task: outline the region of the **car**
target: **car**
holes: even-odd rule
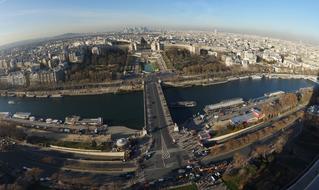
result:
[[[148,160],[153,156],[154,152],[153,153],[151,152],[152,153],[148,153],[145,155],[145,159]]]
[[[125,175],[126,180],[127,179],[130,179],[135,176],[134,175],[133,173],[129,173]]]
[[[148,184],[152,186],[155,185],[155,181],[152,181]]]
[[[30,171],[32,169],[25,166],[23,166],[22,169],[26,171]]]
[[[187,165],[186,168],[188,169],[192,169],[192,166],[191,165]]]
[[[203,156],[207,156],[208,154],[208,152],[206,151],[202,151],[201,154]]]
[[[186,171],[183,169],[179,169],[178,172],[180,174],[184,174]]]

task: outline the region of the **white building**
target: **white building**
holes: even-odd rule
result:
[[[249,51],[245,51],[243,56],[243,60],[245,60],[249,62],[249,64],[256,64],[257,60],[257,57],[253,52]]]
[[[225,59],[225,65],[227,66],[231,66],[235,64],[235,63],[232,57],[230,56],[226,56]]]

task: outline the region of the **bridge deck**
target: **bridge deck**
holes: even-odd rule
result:
[[[154,145],[151,151],[155,154],[150,159],[145,162],[146,166],[145,173],[145,177],[148,179],[155,179],[164,175],[171,171],[173,169],[180,167],[183,163],[183,155],[185,155],[185,152],[179,148],[176,144],[174,144],[170,133],[173,126],[173,122],[160,84],[159,83],[157,78],[153,76],[149,76],[144,82],[144,94],[145,122],[146,128],[150,133],[154,141]]]

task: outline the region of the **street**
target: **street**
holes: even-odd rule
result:
[[[177,146],[173,141],[170,135],[169,128],[168,130],[169,124],[168,124],[171,120],[170,115],[164,112],[164,106],[162,101],[166,101],[164,95],[159,92],[160,85],[157,78],[151,75],[150,77],[145,80],[146,100],[145,100],[147,112],[147,130],[151,132],[152,137],[154,141],[154,145],[150,152],[154,154],[149,160],[145,161],[145,174],[147,179],[158,179],[160,178],[174,169],[182,166],[183,162],[187,157],[186,153]]]

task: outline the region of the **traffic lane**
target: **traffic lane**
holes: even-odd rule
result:
[[[162,129],[163,138],[164,138],[166,142],[167,148],[171,149],[172,148],[177,148],[179,147],[175,144],[174,144],[170,134],[169,133],[168,128],[166,127]]]
[[[291,186],[287,189],[292,190],[307,189],[307,188],[311,189],[312,187],[316,187],[316,186],[312,185],[313,184],[318,184],[319,178],[318,180],[319,164],[319,160],[317,160],[313,165],[313,166],[306,171],[307,172],[302,175],[304,176],[301,176],[297,182],[296,182]],[[317,185],[317,190],[318,189],[319,185],[318,187]]]
[[[135,162],[130,162],[114,161],[96,160],[92,160],[93,158],[90,160],[83,159],[80,156],[76,157],[75,155],[71,154],[66,154],[54,151],[48,150],[42,150],[38,148],[35,148],[26,146],[22,146],[18,145],[15,150],[21,152],[28,154],[28,157],[36,160],[40,160],[44,158],[48,158],[49,157],[56,160],[54,163],[55,164],[57,163],[65,165],[67,164],[84,163],[94,166],[98,167],[117,168],[132,168],[136,167],[136,166]]]
[[[306,190],[318,190],[319,188],[319,176],[317,171],[316,170],[317,175],[305,189]]]
[[[158,121],[161,132],[167,147],[170,148],[175,148],[176,146],[173,142],[170,135],[169,134],[169,130],[168,132],[166,120],[164,114],[164,112],[162,108],[162,104],[161,104],[159,96],[156,96],[157,107],[156,105],[156,107],[158,115]]]
[[[68,175],[72,177],[76,177],[80,175],[93,177],[91,178],[93,179],[97,179],[97,181],[104,182],[109,179],[115,180],[120,174],[98,174],[85,172],[83,171],[79,172],[73,171],[66,169],[64,169],[62,163],[57,163],[57,165],[47,164],[46,164],[42,162],[38,159],[37,158],[33,158],[33,152],[27,151],[23,151],[19,149],[17,149],[17,150],[9,152],[0,152],[0,160],[8,164],[10,168],[18,170],[22,170],[24,168],[22,167],[33,168],[40,168],[42,172],[41,171],[40,177],[50,177],[57,173],[60,175]]]
[[[177,147],[173,142],[168,130],[168,124],[167,124],[163,108],[162,106],[160,97],[157,90],[155,90],[154,93],[156,92],[155,97],[157,105],[158,113],[158,117],[157,119],[159,120],[160,126],[162,133],[162,135],[166,144],[167,148],[177,148]],[[154,84],[154,88],[157,88],[156,84]]]
[[[42,175],[46,176],[50,176],[55,173],[58,172],[63,165],[60,163],[62,165],[58,166],[53,166],[49,164],[45,164],[41,163],[39,159],[34,158],[30,157],[30,156],[32,152],[23,151],[19,150],[13,150],[15,151],[4,152],[0,152],[0,159],[1,161],[6,163],[11,167],[18,170],[24,168],[22,167],[33,168],[39,168],[43,170]]]
[[[152,108],[152,113],[156,115],[156,118],[153,117],[153,120],[157,122],[153,122],[155,126],[152,128],[157,127],[162,129],[160,130],[156,130],[155,134],[162,131],[163,138],[167,141],[170,146],[171,147],[175,148],[176,146],[173,142],[170,135],[169,136],[169,132],[167,128],[166,118],[165,117],[161,102],[161,100],[158,93],[156,84],[157,83],[153,82],[149,84],[150,88],[152,88],[151,93],[152,97],[153,96],[152,100],[155,102],[151,104]]]
[[[163,121],[160,112],[161,112],[161,108],[159,103],[158,102],[158,98],[156,98],[156,89],[153,87],[156,87],[156,85],[153,85],[152,94],[154,98],[154,103],[152,103],[152,112],[155,116],[156,114],[156,118],[153,118],[154,121],[153,124],[155,126],[151,127],[157,129],[152,133],[155,141],[155,145],[154,147],[156,151],[155,155],[149,160],[150,164],[147,164],[153,168],[165,168],[165,164],[162,158],[163,157],[163,153],[162,136],[161,126],[163,125]]]

